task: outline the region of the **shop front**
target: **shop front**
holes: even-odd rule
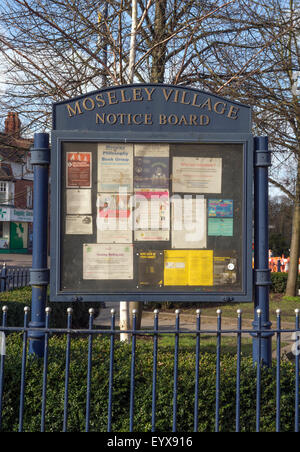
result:
[[[17,209],[12,207],[0,206],[0,254],[7,253],[30,253],[32,250],[32,234],[33,214],[33,210],[23,209]]]

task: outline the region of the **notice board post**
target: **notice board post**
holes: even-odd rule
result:
[[[271,343],[273,334],[270,330],[271,324],[269,317],[269,288],[271,284],[268,257],[269,244],[268,241],[268,167],[271,166],[271,154],[268,148],[268,137],[255,137],[254,140],[254,280],[255,290],[254,305],[255,309],[253,326],[255,330],[261,328],[263,332],[259,335],[254,333],[253,346],[253,359],[255,363],[259,364],[259,359],[263,365],[270,366],[272,358],[272,352]]]
[[[35,328],[45,328],[45,314],[47,291],[47,287],[49,283],[49,273],[47,261],[48,255],[47,249],[48,225],[48,187],[50,158],[49,139],[49,135],[45,133],[39,133],[34,135],[34,146],[31,150],[31,162],[34,167],[34,200],[33,239],[32,267],[30,270],[30,284],[32,288],[31,322],[29,324],[29,352],[42,358],[44,351],[44,332],[35,331]]]

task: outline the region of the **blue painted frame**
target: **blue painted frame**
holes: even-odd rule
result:
[[[252,242],[253,214],[253,137],[251,133],[251,113],[249,107],[236,104],[246,109],[245,118],[241,126],[236,125],[236,131],[225,132],[223,124],[216,123],[216,133],[210,127],[208,132],[184,130],[179,132],[176,128],[171,131],[166,131],[156,128],[151,128],[151,131],[125,129],[116,128],[110,131],[105,130],[101,131],[90,130],[89,123],[89,117],[82,119],[82,130],[66,130],[66,123],[63,124],[64,130],[60,130],[57,110],[69,102],[96,94],[92,93],[88,95],[54,105],[53,124],[56,129],[52,133],[51,172],[51,243],[50,297],[51,301],[73,302],[78,301],[88,302],[95,301],[146,301],[160,302],[164,301],[185,302],[253,302]],[[209,144],[242,144],[244,155],[243,179],[244,183],[243,191],[244,195],[243,204],[243,223],[244,227],[243,238],[243,291],[234,293],[225,293],[217,292],[203,293],[199,292],[195,293],[181,291],[157,293],[145,292],[109,293],[80,293],[60,290],[61,260],[60,238],[61,234],[61,171],[61,151],[63,142],[118,143],[130,143]],[[132,85],[136,86],[155,86],[161,88],[166,86],[170,89],[171,85]],[[213,96],[207,93],[192,89],[193,93],[198,92],[207,96]],[[177,90],[189,91],[189,88],[171,87]],[[100,93],[110,90],[123,88],[117,87],[99,91]],[[232,102],[218,97],[220,101]]]

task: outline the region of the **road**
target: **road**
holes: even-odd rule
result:
[[[0,254],[0,264],[1,268],[4,263],[8,266],[21,267],[31,267],[32,265],[32,255],[28,254]]]

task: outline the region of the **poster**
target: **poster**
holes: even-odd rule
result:
[[[116,194],[102,193],[97,195],[97,243],[132,243],[132,203],[131,196],[126,194]]]
[[[91,156],[91,152],[66,152],[66,165],[67,175],[66,179],[67,183],[67,188],[80,187],[91,188],[91,173],[92,165]]]
[[[164,250],[164,286],[213,286],[213,250]]]
[[[88,215],[67,215],[66,218],[66,234],[83,235],[88,235],[93,234],[93,225],[92,216]]]
[[[92,214],[91,199],[91,190],[87,189],[67,189],[66,194],[67,214]]]
[[[120,188],[129,192],[133,192],[133,145],[129,144],[98,144],[98,192],[119,192]]]
[[[0,249],[8,249],[9,247],[9,239],[1,238],[0,239]]]
[[[138,253],[138,285],[145,287],[161,287],[163,283],[163,251],[152,251],[144,251]]]
[[[169,145],[161,144],[146,144],[142,145],[134,145],[134,189],[148,188],[157,189],[155,188],[165,189],[169,189]]]
[[[222,189],[222,158],[184,157],[173,157],[173,192],[186,193],[221,193]]]
[[[223,236],[228,237],[233,236],[233,219],[229,218],[208,218],[208,236]]]
[[[169,191],[165,190],[142,190],[135,193],[135,207],[134,224],[135,230],[134,237],[136,241],[167,241],[170,237],[170,219],[169,196]]]
[[[27,248],[28,238],[28,223],[12,222],[10,224],[10,249],[22,249]]]
[[[211,199],[209,200],[208,201],[208,216],[211,217],[233,217],[233,200],[226,199],[222,200],[218,199]]]
[[[83,280],[129,280],[133,279],[133,246],[129,244],[125,245],[115,244],[83,244]]]
[[[214,285],[218,285],[233,284],[237,282],[237,262],[236,258],[226,257],[214,257]]]
[[[200,196],[196,198],[186,197],[182,198],[178,197],[173,197],[172,202],[172,248],[182,249],[187,248],[206,248],[207,244],[207,222],[206,199]]]

